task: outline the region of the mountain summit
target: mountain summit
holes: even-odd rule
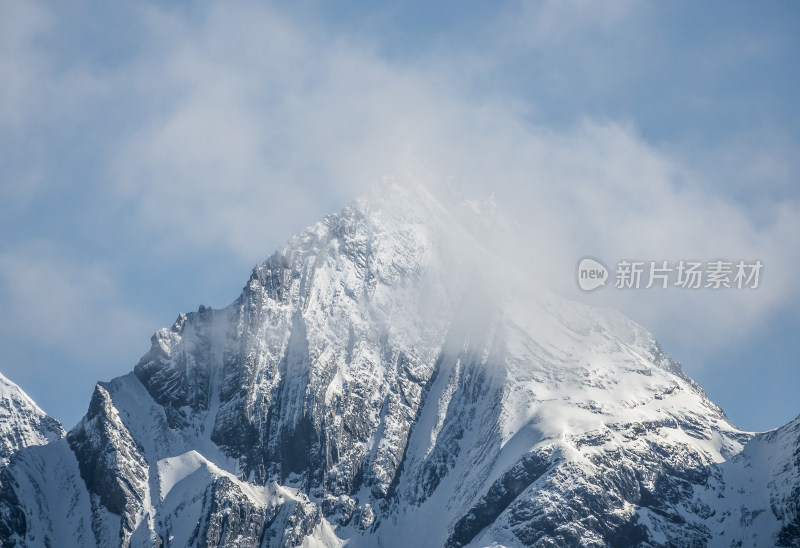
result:
[[[416,164],[384,180],[372,193],[299,233],[253,271],[238,299],[224,309],[200,308],[153,335],[150,349],[129,374],[96,386],[86,415],[63,439],[18,451],[0,476],[0,541],[3,546],[318,546],[322,547],[641,546],[796,546],[800,544],[800,422],[758,436],[738,430],[644,329],[614,311],[592,309],[543,291],[499,257],[490,243],[506,229],[489,202],[467,202],[434,172]]]

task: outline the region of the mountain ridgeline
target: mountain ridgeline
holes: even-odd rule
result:
[[[491,202],[467,202],[438,176],[419,166],[388,177],[376,191],[306,229],[254,270],[238,299],[227,307],[181,314],[173,326],[154,333],[150,349],[127,375],[97,385],[85,416],[68,434],[15,387],[3,392],[0,487],[0,546],[127,546],[347,547],[800,546],[800,419],[765,434],[739,431],[644,329],[619,314],[567,301],[537,287],[494,251],[491,241],[505,229]]]

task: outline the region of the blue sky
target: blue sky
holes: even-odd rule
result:
[[[450,175],[470,198],[492,193],[521,226],[530,245],[518,253],[533,275],[569,298],[619,309],[651,330],[739,426],[757,431],[778,426],[800,414],[800,368],[793,344],[800,325],[797,272],[800,267],[800,112],[800,8],[797,3],[591,1],[489,2],[317,2],[73,3],[0,1],[0,308],[0,370],[69,427],[85,412],[94,383],[130,371],[158,327],[170,325],[179,312],[226,305],[237,296],[251,269],[296,231],[342,206],[391,168],[397,152],[409,144]],[[575,261],[586,254],[606,260],[760,259],[765,263],[762,287],[754,291],[602,291],[581,295],[574,283]]]

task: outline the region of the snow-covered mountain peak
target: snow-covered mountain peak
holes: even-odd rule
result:
[[[274,276],[279,270],[300,273],[305,289],[329,284],[338,285],[353,291],[359,307],[374,305],[380,307],[378,314],[400,319],[388,304],[390,299],[400,303],[417,302],[422,294],[434,296],[431,300],[446,315],[457,303],[465,287],[481,284],[487,287],[501,285],[498,278],[509,266],[496,255],[496,244],[506,227],[496,221],[496,206],[492,198],[482,201],[467,201],[449,179],[413,155],[406,165],[387,176],[364,196],[355,200],[341,211],[327,216],[297,235],[254,271],[251,290],[259,286],[277,289],[281,283]],[[331,298],[327,292],[320,299]],[[431,312],[431,305],[422,307]],[[431,316],[441,316],[437,310]],[[307,296],[304,290],[299,297]]]
[[[45,413],[38,406],[21,388],[0,373],[0,465],[6,463],[12,454],[25,447],[44,444],[65,436],[65,431],[59,422]]]
[[[569,302],[535,285],[529,271],[501,259],[496,244],[510,234],[493,200],[466,201],[449,181],[413,158],[364,197],[305,229],[255,269],[239,297],[225,309],[200,308],[153,335],[150,349],[128,375],[97,385],[86,417],[62,441],[24,450],[0,476],[0,543],[130,546],[403,547],[567,546],[795,545],[800,528],[798,423],[763,435],[740,432],[661,349],[653,334],[618,313]]]

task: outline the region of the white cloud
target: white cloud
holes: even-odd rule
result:
[[[563,294],[595,304],[618,308],[659,334],[677,342],[686,353],[696,355],[742,339],[762,326],[767,317],[799,298],[794,276],[800,266],[800,220],[797,202],[772,203],[769,223],[753,217],[745,206],[721,196],[697,174],[641,140],[632,129],[614,124],[588,122],[558,134],[535,126],[509,132],[502,124],[494,135],[482,132],[481,139],[457,153],[451,165],[460,164],[458,177],[497,182],[498,195],[528,229],[517,253],[532,275]],[[760,259],[765,264],[761,287],[754,291],[620,291],[608,288],[587,296],[576,290],[574,268],[578,259],[587,255],[600,257],[612,268],[619,259],[666,260]],[[470,155],[470,148],[482,151]]]
[[[590,298],[595,302],[621,308],[656,331],[706,348],[745,336],[787,300],[798,296],[791,280],[798,252],[796,203],[773,208],[773,223],[755,223],[744,205],[720,197],[701,175],[644,141],[631,125],[591,120],[557,131],[526,122],[526,102],[469,93],[471,75],[463,66],[449,69],[445,58],[413,64],[388,61],[363,43],[348,43],[313,26],[309,29],[273,8],[245,4],[232,11],[213,6],[201,21],[190,24],[153,11],[157,57],[144,59],[138,68],[149,83],[146,90],[160,107],[142,123],[139,133],[126,144],[115,167],[126,193],[136,201],[140,222],[197,245],[221,243],[248,257],[266,233],[305,215],[305,223],[313,221],[323,200],[350,196],[391,165],[391,155],[411,143],[473,192],[494,192],[513,209],[527,231],[529,248],[520,252],[535,277],[578,299],[572,278],[575,261],[587,253],[612,261],[626,257],[652,260],[760,258],[766,264],[763,288],[753,293],[604,292]],[[609,34],[637,5],[627,2],[576,19],[576,10],[546,1],[523,21],[538,21],[536,47],[568,39],[591,26]],[[776,169],[777,163],[766,157],[756,169]]]
[[[757,219],[747,205],[729,200],[719,191],[726,181],[707,181],[707,174],[723,178],[724,171],[697,173],[676,156],[645,142],[632,123],[594,119],[555,130],[530,122],[530,115],[542,106],[513,89],[495,89],[481,80],[503,63],[502,56],[535,53],[532,68],[551,72],[548,91],[568,93],[575,81],[557,82],[586,68],[586,86],[608,86],[637,67],[604,65],[602,52],[591,49],[598,39],[622,31],[643,9],[640,3],[547,2],[507,11],[496,24],[518,17],[510,31],[476,52],[437,52],[429,59],[393,60],[380,53],[377,41],[336,36],[318,21],[302,20],[271,4],[210,2],[192,13],[146,8],[142,49],[111,71],[70,75],[62,100],[73,105],[89,93],[119,99],[119,108],[130,113],[113,135],[113,158],[101,158],[107,180],[96,201],[130,213],[134,229],[119,238],[156,241],[163,256],[189,257],[198,249],[222,249],[249,261],[262,260],[280,239],[339,206],[389,169],[394,153],[410,143],[453,176],[470,194],[496,193],[522,223],[526,233],[519,255],[532,274],[565,294],[618,307],[656,331],[700,349],[742,338],[798,294],[791,278],[799,265],[797,203],[761,202]],[[587,253],[609,261],[626,257],[650,260],[761,258],[765,265],[763,287],[753,293],[599,292],[587,298],[574,292],[574,263]],[[95,303],[71,321],[47,320],[58,342],[69,346],[77,325],[90,326],[105,305],[123,326],[135,323],[105,269],[72,264],[46,294],[67,317],[83,297]],[[750,181],[766,176],[785,182],[797,167],[785,161],[790,153],[764,150],[755,163],[721,154],[725,164],[751,167]],[[28,292],[30,283],[47,284],[38,270],[53,267],[38,255],[23,260],[16,255],[4,258],[13,268],[6,281]],[[52,78],[44,70],[28,75],[11,55],[2,57],[20,75],[14,89],[30,89]],[[13,305],[22,325],[32,325],[45,308],[42,298],[26,308],[18,298]],[[35,23],[11,51],[30,51],[30,38],[47,21],[47,14],[29,18]],[[577,60],[563,68],[543,57],[561,45],[556,61]],[[23,94],[13,90],[5,93],[19,104]],[[37,57],[33,66],[48,66],[48,60]]]

